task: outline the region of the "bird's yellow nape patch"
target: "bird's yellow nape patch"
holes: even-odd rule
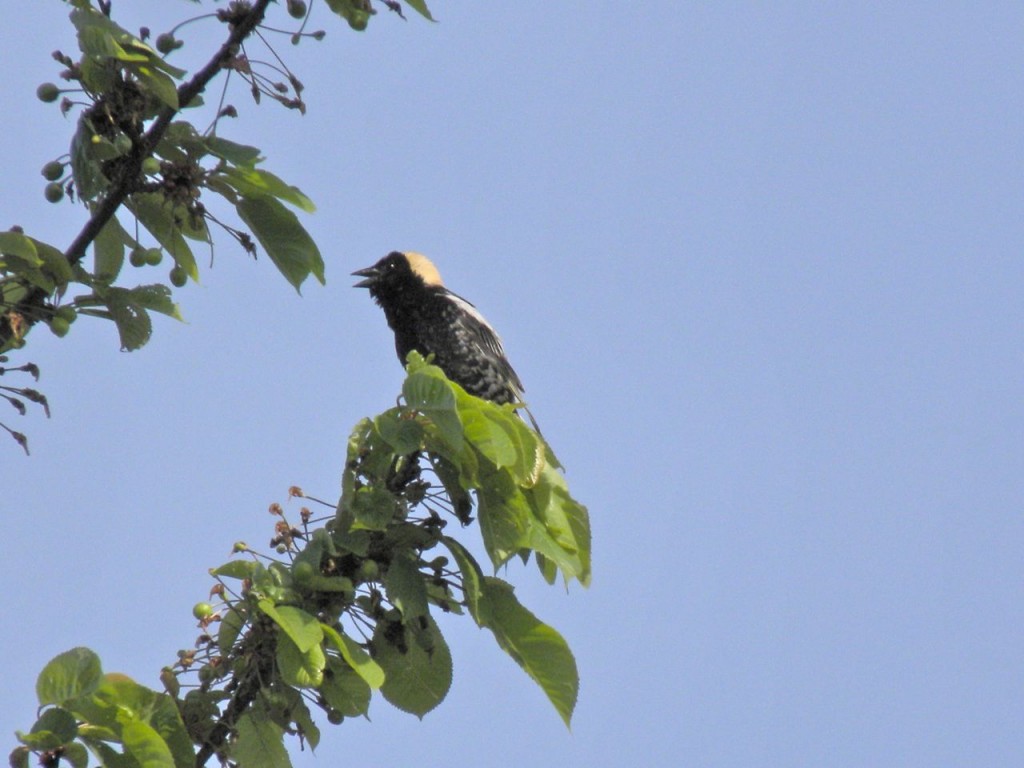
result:
[[[414,252],[405,252],[404,254],[409,263],[412,272],[420,277],[427,286],[443,286],[443,282],[440,274],[437,268],[428,258],[421,254]]]

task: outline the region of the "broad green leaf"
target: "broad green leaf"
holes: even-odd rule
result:
[[[520,489],[515,486],[507,472],[498,471],[489,476],[477,491],[479,523],[484,544],[495,568],[499,567],[529,544],[529,535],[532,518],[530,506]]]
[[[579,680],[575,659],[563,637],[554,629],[540,621],[517,600],[510,585],[497,578],[485,577],[484,598],[487,604],[488,627],[494,634],[499,645],[540,685],[568,727],[577,700]]]
[[[306,650],[301,650],[288,634],[282,634],[277,637],[276,657],[278,668],[284,681],[289,685],[301,688],[312,688],[319,687],[323,680],[323,671],[326,663],[326,659],[322,648],[318,643]]]
[[[172,293],[170,289],[162,284],[150,284],[136,287],[128,290],[128,295],[134,303],[146,309],[158,312],[183,321],[179,306],[171,300]]]
[[[392,408],[376,417],[374,421],[375,428],[385,442],[398,454],[408,454],[418,450],[422,447],[423,435],[423,427],[418,421],[405,415],[403,409]]]
[[[252,578],[256,570],[258,565],[254,560],[232,560],[216,568],[210,570],[211,576],[225,577],[237,579],[243,579]]]
[[[173,699],[168,695],[148,688],[123,675],[112,673],[106,675],[103,683],[93,697],[106,713],[99,722],[107,724],[111,715],[121,727],[130,720],[137,720],[153,730],[170,753],[177,768],[190,768],[195,759],[190,740]]]
[[[92,200],[108,186],[108,182],[102,174],[98,163],[92,154],[94,132],[92,126],[83,116],[79,121],[71,143],[71,165],[75,188],[80,199],[87,202]]]
[[[222,654],[226,654],[230,652],[246,623],[247,618],[245,613],[236,606],[223,613],[218,630],[218,646]]]
[[[53,246],[38,240],[32,239],[38,254],[44,263],[44,269],[53,276],[58,284],[66,284],[76,278],[74,270],[60,250]]]
[[[40,707],[52,704],[60,704],[90,693],[98,687],[102,679],[102,671],[99,657],[88,648],[79,647],[60,654],[49,662],[44,668],[37,679],[36,692]]]
[[[331,644],[335,648],[354,671],[373,689],[379,689],[385,680],[385,675],[382,669],[362,647],[353,639],[346,634],[340,632],[325,624],[320,624],[325,636]]]
[[[237,166],[242,166],[250,168],[256,165],[263,159],[259,148],[252,146],[240,144],[215,135],[206,137],[203,140],[210,153]]]
[[[481,614],[481,606],[480,602],[483,592],[484,576],[479,565],[467,549],[460,543],[452,537],[444,536],[442,542],[452,554],[461,573],[465,601],[471,615],[478,625],[483,625],[487,618]]]
[[[111,287],[105,301],[119,333],[122,351],[133,351],[144,346],[151,336],[152,332],[152,322],[146,309],[134,301],[129,291],[125,289]]]
[[[356,31],[364,31],[372,14],[371,10],[367,10],[368,4],[363,0],[326,0],[328,7],[334,12],[346,20],[351,28]]]
[[[497,468],[515,467],[522,462],[518,446],[503,424],[480,408],[460,408],[459,414],[463,424],[465,437]]]
[[[324,284],[324,265],[319,249],[294,214],[274,198],[263,195],[243,197],[236,206],[239,215],[259,241],[277,268],[298,291],[305,279],[311,274]]]
[[[390,563],[384,578],[384,584],[388,599],[402,612],[403,622],[407,623],[411,620],[428,613],[428,606],[425,576],[419,570],[414,559],[407,555],[398,555]]]
[[[284,746],[283,731],[281,727],[271,721],[254,709],[251,709],[240,717],[236,725],[236,739],[232,742],[229,757],[236,764],[245,768],[291,768],[291,761]]]
[[[352,510],[355,516],[353,528],[382,531],[387,529],[401,509],[398,499],[385,488],[376,486],[362,486],[355,491],[352,498]]]
[[[172,257],[177,265],[183,268],[191,279],[198,281],[199,274],[195,258],[183,234],[186,216],[176,217],[175,209],[162,195],[155,193],[141,193],[130,196],[125,204],[137,217],[140,223],[144,226]]]
[[[315,617],[298,607],[285,605],[279,606],[267,599],[261,599],[258,604],[259,608],[277,624],[294,642],[300,652],[304,653],[323,642],[323,633],[319,623]]]
[[[439,437],[454,451],[461,451],[464,439],[463,428],[455,404],[455,396],[450,384],[436,366],[424,366],[416,370],[411,370],[403,384],[403,395],[408,406],[426,416],[437,428]]]
[[[116,279],[123,265],[126,243],[130,238],[114,215],[100,231],[93,243],[94,255],[94,273],[96,280],[110,284]]]
[[[424,17],[429,20],[434,21],[425,1],[426,0],[405,0],[406,4],[415,10]]]
[[[33,266],[39,266],[43,264],[43,260],[39,255],[32,239],[19,232],[5,231],[0,233],[0,253],[7,255],[13,255]]]
[[[177,90],[175,83],[168,75],[147,63],[128,64],[128,68],[136,75],[143,88],[172,109],[178,109],[179,105]]]
[[[77,742],[64,745],[62,753],[62,760],[67,761],[71,766],[71,768],[87,768],[88,764],[88,753],[84,745]]]
[[[427,615],[428,630],[432,635],[432,652],[428,653],[415,640],[407,627],[398,628],[398,636],[404,636],[403,647],[399,647],[389,635],[383,631],[383,624],[379,623],[373,639],[374,658],[385,672],[385,680],[380,691],[387,701],[399,709],[422,717],[441,703],[447,694],[452,682],[452,661],[449,649],[435,622]]]
[[[17,737],[22,744],[36,751],[44,751],[53,750],[74,740],[78,734],[78,728],[76,719],[68,710],[58,707],[52,707],[45,710],[33,726],[29,733],[18,732]]]
[[[121,739],[125,749],[125,753],[135,759],[141,768],[175,768],[175,762],[168,745],[152,726],[140,720],[128,717],[122,717]]]
[[[295,688],[288,686],[274,686],[274,697],[283,701],[283,717],[295,725],[305,741],[314,752],[320,741],[320,730],[314,722],[301,692]],[[279,726],[284,724],[278,720]]]
[[[262,197],[269,196],[289,203],[311,214],[317,208],[310,199],[296,187],[288,184],[275,175],[268,171],[246,166],[225,167],[221,172],[221,176],[244,197]]]
[[[341,659],[328,657],[327,666],[320,689],[329,706],[346,716],[365,716],[368,711],[372,691],[366,681]]]

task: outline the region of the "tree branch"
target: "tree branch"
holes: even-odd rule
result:
[[[228,38],[215,55],[193,78],[178,88],[178,109],[167,106],[160,113],[143,136],[140,150],[133,152],[124,165],[119,178],[109,191],[90,219],[64,253],[65,258],[72,264],[78,263],[83,258],[88,247],[126,199],[141,171],[142,162],[152,151],[163,136],[175,115],[201,93],[222,68],[224,64],[236,55],[240,45],[262,21],[271,0],[256,0],[247,14],[235,23]]]

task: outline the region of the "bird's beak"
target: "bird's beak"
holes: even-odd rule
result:
[[[380,272],[376,267],[368,267],[351,273],[353,276],[364,277],[365,279],[355,283],[353,287],[369,288],[375,283],[379,276]]]

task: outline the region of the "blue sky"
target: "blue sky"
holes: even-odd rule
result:
[[[1018,3],[496,3],[432,2],[439,24],[380,16],[359,36],[317,7],[312,25],[329,30],[322,44],[276,45],[306,86],[306,117],[232,93],[243,118],[221,134],[263,147],[269,168],[304,190],[320,209],[305,221],[327,260],[327,287],[308,283],[299,299],[264,257],[254,263],[222,237],[211,270],[176,296],[189,323],[159,322],[152,343],[135,354],[120,353],[113,327],[83,319],[63,341],[37,328],[25,357],[40,364],[54,417],[6,418],[31,434],[32,458],[1,445],[5,523],[2,733],[32,724],[35,674],[51,656],[76,644],[95,648],[107,665],[155,687],[157,671],[197,635],[190,612],[236,539],[263,546],[273,525],[265,510],[294,484],[328,499],[337,494],[346,436],[355,421],[392,405],[402,379],[383,316],[347,275],[395,248],[419,250],[434,258],[449,286],[475,303],[501,332],[536,415],[594,525],[594,584],[589,590],[548,589],[531,569],[509,569],[521,600],[566,635],[582,671],[581,695],[571,735],[529,679],[468,621],[443,623],[457,666],[449,699],[422,722],[375,701],[371,719],[326,729],[317,757],[295,753],[296,766],[354,763],[445,765],[712,765],[716,766],[1017,765],[1024,754],[1024,568],[1024,350],[1024,167],[1024,8]],[[32,94],[58,71],[48,53],[75,46],[60,2],[11,6],[0,56],[9,115],[1,156],[6,224],[65,245],[84,221],[81,209],[44,202],[39,167],[65,150],[72,126]],[[122,24],[160,29],[196,11],[191,3],[114,3]],[[190,44],[173,61],[193,67],[219,37],[208,21],[182,30]]]

